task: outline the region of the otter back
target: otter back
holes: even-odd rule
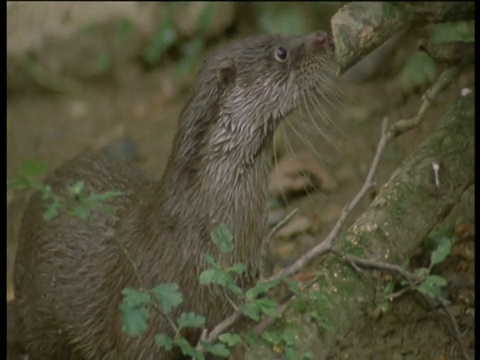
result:
[[[319,32],[305,36],[264,35],[234,42],[215,52],[202,66],[179,120],[173,146],[165,172],[159,182],[152,182],[135,169],[92,154],[68,162],[49,176],[46,181],[57,195],[66,195],[67,187],[79,180],[85,181],[85,190],[99,193],[119,189],[124,195],[109,201],[108,205],[115,211],[115,216],[110,216],[98,209],[93,212],[91,219],[83,220],[62,212],[50,222],[42,219],[45,206],[40,194],[34,194],[27,205],[21,227],[14,274],[16,317],[21,340],[31,359],[177,359],[180,355],[178,348],[169,353],[155,344],[154,335],[163,332],[174,335],[165,317],[152,310],[147,333],[134,339],[123,332],[119,307],[122,289],[129,287],[149,289],[161,283],[173,282],[179,285],[185,301],[170,315],[175,319],[180,313],[193,311],[206,317],[206,327],[211,328],[227,316],[232,308],[221,292],[199,284],[198,276],[207,266],[203,258],[206,253],[218,256],[218,250],[210,238],[210,232],[224,223],[233,234],[234,250],[221,258],[226,266],[240,261],[248,266],[243,285],[248,285],[256,275],[260,244],[266,233],[265,210],[273,137],[277,125],[301,103],[308,104],[313,96],[326,98],[334,71],[332,45],[325,33]],[[183,334],[194,345],[200,336],[200,330]]]

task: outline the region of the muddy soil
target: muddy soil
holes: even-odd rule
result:
[[[129,71],[128,67],[135,67],[131,77],[120,84],[109,81],[98,83],[84,83],[81,89],[73,93],[54,94],[40,89],[26,88],[9,95],[7,105],[7,178],[15,175],[23,161],[33,158],[46,161],[50,170],[66,160],[86,151],[96,151],[120,139],[127,139],[139,155],[136,159],[138,166],[155,177],[160,176],[166,163],[173,137],[177,117],[185,100],[183,93],[168,101],[160,89],[162,72],[140,70],[133,64],[125,63],[125,73]],[[340,214],[342,208],[360,188],[379,139],[381,118],[388,116],[391,122],[414,115],[418,111],[422,89],[405,96],[395,84],[392,76],[385,76],[360,84],[344,84],[345,101],[330,118],[340,127],[329,132],[329,141],[325,140],[312,123],[298,126],[301,137],[286,124],[282,157],[288,155],[291,146],[295,152],[306,152],[314,155],[323,172],[334,179],[336,186],[329,191],[312,189],[308,195],[289,200],[287,208],[279,208],[285,212],[290,208],[299,207],[300,211],[298,216],[308,221],[304,233],[296,234],[294,230],[273,241],[270,255],[272,268],[276,269],[291,262],[325,235]],[[426,307],[412,295],[407,295],[392,302],[390,311],[378,318],[367,313],[346,336],[338,340],[338,347],[331,359],[428,359],[439,360],[462,359],[460,348],[453,335],[451,323],[444,312]],[[463,342],[472,359],[474,355],[474,238],[473,188],[456,214],[446,221],[456,227],[460,238],[452,257],[434,272],[450,280],[447,297],[452,302],[450,308],[459,326]],[[397,140],[387,149],[377,177],[378,184],[385,182],[391,173],[429,132],[458,94],[462,86],[467,85],[472,78],[472,72],[442,93],[428,112],[423,124]],[[23,192],[9,189],[7,193],[8,209],[8,298],[12,298],[11,266],[15,253],[16,233],[21,215]],[[368,205],[369,198],[359,209],[357,214]],[[419,258],[428,259],[429,255],[420,253]],[[318,126],[325,126],[325,122],[319,121]]]

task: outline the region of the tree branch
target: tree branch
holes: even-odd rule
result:
[[[446,2],[442,3],[436,2],[408,2],[404,3],[376,2],[351,2],[339,9],[331,19],[333,40],[334,38],[336,60],[339,67],[338,72],[343,73],[353,65],[398,32],[416,26],[421,26],[432,23],[439,23],[449,21],[474,20],[475,8],[475,2]]]

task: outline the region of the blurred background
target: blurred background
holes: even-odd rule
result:
[[[90,151],[103,151],[115,159],[134,162],[154,177],[160,177],[168,157],[177,119],[196,71],[210,51],[227,40],[264,33],[304,34],[317,30],[330,30],[330,18],[345,3],[311,2],[226,3],[190,2],[155,3],[115,2],[7,2],[7,179],[17,174],[23,162],[30,159],[45,161],[49,171],[74,156]],[[439,32],[435,26],[397,34],[340,78],[341,104],[326,105],[324,118],[310,118],[295,121],[296,115],[279,132],[277,142],[277,167],[272,174],[270,222],[274,223],[294,207],[300,207],[299,215],[281,231],[272,243],[269,265],[273,271],[290,263],[322,238],[339,216],[342,208],[361,187],[379,139],[381,119],[388,115],[390,123],[416,115],[421,103],[421,95],[444,68],[417,51],[419,39]],[[388,146],[376,182],[381,185],[434,126],[464,87],[473,85],[474,73],[473,66],[436,99],[423,124]],[[384,344],[389,356],[374,359],[407,359],[391,355],[411,345],[413,352],[420,343],[429,359],[441,359],[438,344],[431,336],[444,344],[448,339],[432,319],[401,341],[405,334],[395,326],[400,313],[389,319],[379,329],[392,325],[394,335],[379,332],[376,336],[395,337],[398,341]],[[14,297],[11,281],[18,229],[27,192],[9,188],[7,192],[8,219],[7,228],[8,265],[7,280],[9,298]],[[473,227],[473,188],[460,209],[446,221],[451,225]],[[364,340],[347,344],[344,353],[362,354],[377,343],[369,331]],[[414,310],[405,304],[404,314],[410,314],[404,321],[417,324]],[[464,271],[473,271],[473,259],[466,256],[466,263]],[[451,263],[453,273],[459,263]],[[366,202],[356,212],[366,208]]]

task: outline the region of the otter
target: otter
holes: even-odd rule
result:
[[[122,331],[122,319],[119,307],[122,300],[122,289],[129,287],[149,289],[161,283],[177,282],[185,300],[172,316],[191,311],[206,316],[206,327],[211,328],[233,311],[223,295],[198,282],[199,274],[207,267],[203,254],[219,254],[210,237],[210,232],[224,223],[234,236],[234,250],[221,260],[227,264],[242,262],[248,266],[242,283],[245,287],[255,281],[259,259],[259,247],[266,233],[266,207],[267,183],[272,157],[273,135],[280,122],[308,97],[328,97],[326,84],[335,77],[332,39],[324,32],[316,32],[305,36],[263,35],[239,40],[223,46],[204,62],[198,73],[186,105],[181,112],[169,160],[160,181],[153,181],[127,163],[117,163],[101,155],[89,154],[69,161],[47,176],[45,183],[50,185],[55,193],[65,196],[68,186],[81,179],[88,191],[101,192],[119,190],[123,195],[108,201],[114,212],[113,217],[97,209],[87,221],[61,211],[52,221],[44,221],[42,217],[45,207],[40,193],[33,194],[25,210],[21,225],[14,271],[14,290],[15,330],[30,359],[184,359],[178,348],[168,352],[154,343],[153,335],[162,332],[171,333],[167,321],[158,313],[152,312],[147,333],[139,337],[130,337]],[[201,330],[184,334],[195,345]]]

